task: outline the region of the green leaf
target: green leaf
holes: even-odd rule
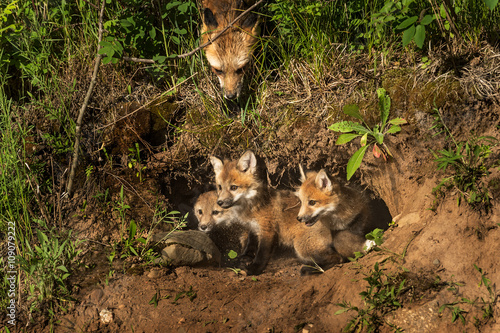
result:
[[[355,104],[344,105],[343,111],[345,114],[356,118],[362,121],[363,120],[361,115],[359,112],[359,107]]]
[[[342,122],[335,123],[328,127],[329,129],[334,131],[346,133],[354,131],[358,132],[360,134],[368,133],[369,131],[364,127],[358,123],[357,123],[350,121],[340,121]]]
[[[401,129],[401,127],[396,125],[392,126],[386,133],[387,134],[391,134],[398,133]]]
[[[408,124],[407,123],[407,121],[403,118],[393,118],[395,119],[391,119],[388,123],[394,125]]]
[[[335,312],[334,315],[338,315],[346,312],[350,310],[349,308],[343,308],[345,309],[341,309]]]
[[[368,143],[367,142],[368,133],[365,133],[362,137],[360,141],[360,145],[362,146],[364,146]]]
[[[413,38],[415,34],[415,27],[413,24],[412,26],[403,32],[403,47],[407,46],[411,41]]]
[[[339,145],[347,143],[360,136],[360,134],[349,133],[347,134],[341,134],[337,140],[335,145]]]
[[[67,273],[69,272],[65,266],[61,265],[56,268]]]
[[[391,100],[389,96],[386,95],[386,90],[383,88],[379,88],[378,90],[377,88],[377,93],[379,100],[379,106],[381,113],[382,127],[381,129],[383,130],[387,121],[389,114],[391,104]]]
[[[408,28],[409,26],[413,24],[418,20],[418,16],[412,16],[414,17],[410,17],[405,20],[400,24],[395,28],[399,30],[400,30]]]
[[[235,250],[230,250],[228,253],[228,257],[231,259],[235,259],[237,256],[237,252],[233,251]]]
[[[155,293],[151,300],[150,300],[148,304],[153,305],[155,306],[153,307],[157,307],[158,303],[158,293]]]
[[[420,48],[422,48],[425,40],[425,26],[421,25],[417,25],[416,28],[414,38],[416,45]]]
[[[425,15],[421,22],[419,22],[423,25],[427,25],[431,23],[432,23],[432,20],[433,22],[435,18],[434,15]]]
[[[136,233],[137,227],[137,226],[134,220],[131,220],[130,222],[129,235],[129,239],[132,240],[134,239]]]
[[[493,11],[497,4],[498,4],[498,0],[484,0],[485,3],[490,10]]]
[[[347,166],[347,180],[349,180],[357,169],[358,169],[364,157],[366,151],[368,147],[368,145],[365,146],[356,151],[353,155],[349,160]]]

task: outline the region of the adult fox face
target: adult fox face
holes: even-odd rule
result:
[[[205,55],[212,69],[218,78],[225,98],[230,99],[235,99],[240,96],[243,84],[244,75],[251,63],[253,49],[259,33],[259,27],[258,16],[254,13],[249,13],[242,18],[220,36],[216,39],[214,39],[217,34],[227,26],[248,7],[245,1],[239,0],[207,0],[203,2],[204,9],[202,15],[203,22],[201,31],[203,43],[214,41],[205,48]]]

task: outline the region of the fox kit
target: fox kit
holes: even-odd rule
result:
[[[264,270],[272,254],[273,248],[278,244],[293,248],[300,261],[309,265],[317,264],[321,266],[328,267],[341,262],[342,258],[333,248],[331,231],[324,224],[318,224],[310,227],[296,222],[299,206],[299,202],[292,192],[274,190],[268,187],[259,175],[256,158],[252,151],[246,151],[239,160],[223,161],[216,157],[211,156],[210,159],[215,171],[218,197],[217,204],[222,208],[235,210],[240,220],[248,225],[252,233],[256,235],[257,241],[257,248],[255,257],[246,269],[249,274],[259,274]],[[309,266],[302,266],[301,274],[315,273],[314,269]]]
[[[216,191],[210,191],[204,193],[199,196],[194,206],[194,212],[198,222],[198,229],[203,232],[210,233],[210,237],[215,241],[218,246],[222,243],[229,242],[235,235],[238,236],[242,251],[242,256],[246,253],[249,241],[249,230],[239,222],[236,210],[232,208],[224,209],[217,204],[218,197]]]
[[[319,221],[331,230],[336,250],[345,258],[354,256],[354,252],[358,252],[373,245],[372,241],[366,241],[365,235],[377,227],[376,222],[372,214],[368,198],[361,192],[330,179],[323,169],[318,172],[311,172],[305,173],[300,165],[301,178],[302,184],[297,192],[301,205],[297,220],[307,226],[312,227]]]
[[[224,33],[205,48],[205,54],[210,65],[213,71],[217,76],[224,93],[224,97],[230,100],[238,98],[242,89],[244,73],[250,65],[252,57],[253,48],[259,34],[259,22],[257,14],[249,12]],[[254,2],[256,1],[233,0],[202,0],[202,24],[201,33],[202,43],[209,42],[222,30],[245,10],[249,7],[249,2]]]

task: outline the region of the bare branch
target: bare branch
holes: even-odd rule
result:
[[[75,144],[73,154],[72,162],[66,191],[69,196],[73,195],[72,194],[75,171],[78,164],[79,150],[80,141],[81,133],[81,127],[84,115],[97,80],[97,76],[100,63],[103,56],[102,54],[99,54],[100,47],[100,43],[102,39],[103,31],[103,18],[106,0],[102,0],[101,8],[99,16],[98,43],[97,57],[95,63],[93,73],[90,84],[83,103],[81,108],[79,114],[76,125],[75,138]]]

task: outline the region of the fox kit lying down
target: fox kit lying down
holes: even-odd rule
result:
[[[332,231],[335,247],[340,254],[344,257],[353,257],[355,252],[360,252],[365,247],[371,247],[373,243],[366,240],[365,235],[378,227],[383,227],[372,212],[369,200],[363,193],[357,190],[343,185],[329,178],[323,169],[318,172],[307,172],[306,174],[300,165],[301,178],[302,184],[297,192],[301,205],[297,220],[307,226],[311,227],[316,225],[318,221]],[[387,228],[387,222],[384,227]]]
[[[218,38],[205,48],[205,55],[213,71],[217,76],[224,93],[224,97],[230,100],[238,98],[242,89],[244,75],[251,63],[253,49],[259,34],[259,22],[257,14],[250,12],[238,21]],[[255,1],[231,0],[202,0],[202,27],[201,32],[202,44],[210,41]]]
[[[324,268],[340,263],[342,259],[332,246],[332,235],[328,227],[320,223],[310,227],[295,221],[298,213],[298,201],[292,192],[275,190],[268,187],[259,176],[256,157],[252,151],[246,151],[239,160],[222,160],[213,156],[209,157],[215,172],[218,197],[217,204],[221,207],[227,209],[233,209],[237,212],[238,218],[242,223],[246,223],[257,238],[257,248],[254,260],[245,269],[250,274],[260,274],[265,268],[272,254],[274,247],[278,244],[293,248],[299,260],[308,265],[317,264]],[[304,265],[301,270],[302,274],[316,273],[315,269]]]

